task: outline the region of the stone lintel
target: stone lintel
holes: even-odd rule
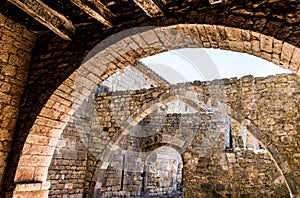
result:
[[[144,10],[144,11],[148,16],[153,17],[161,16],[163,15],[162,6],[164,5],[162,1],[160,0],[134,0],[134,1],[140,8]]]
[[[84,0],[71,0],[71,2],[87,13],[89,15],[97,20],[101,23],[108,27],[112,27],[113,26],[110,21],[110,20],[114,18],[114,16],[108,8],[98,0],[94,0],[92,4],[91,2]]]
[[[71,35],[75,33],[75,28],[70,20],[66,19],[65,17],[49,7],[41,1],[39,0],[7,0],[12,3],[21,9],[39,22],[47,27],[52,31],[61,37],[66,40],[71,40]]]
[[[221,3],[224,1],[222,0],[209,0],[210,4],[213,4],[211,5]]]

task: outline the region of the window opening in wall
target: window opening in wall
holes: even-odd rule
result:
[[[100,191],[101,197],[166,197],[182,197],[182,192],[183,188],[182,183],[182,176],[183,162],[179,153],[174,149],[168,146],[162,146],[149,152],[142,154],[127,151],[126,153],[118,151],[114,152],[112,160],[105,171],[103,180]]]
[[[230,126],[229,133],[229,148],[233,148],[233,140],[232,137],[233,139],[232,134],[232,130],[230,125],[229,128]]]
[[[125,155],[123,155],[123,156],[122,160],[123,158],[122,163],[122,168],[121,183],[121,189],[119,190],[123,191],[124,189],[124,179],[125,165]]]
[[[109,92],[109,88],[106,86],[102,84],[98,84],[96,90],[96,94],[107,93]]]
[[[182,192],[182,161],[181,157],[177,151],[169,147],[165,146],[151,152],[147,157],[145,163],[146,174],[145,178],[145,190],[144,194],[146,194],[151,197],[155,197],[165,195],[172,196],[180,195]]]
[[[228,150],[251,150],[255,152],[256,153],[260,152],[264,152],[266,150],[259,143],[257,139],[248,132],[246,128],[239,123],[233,119],[229,118],[227,118],[227,122],[224,136],[225,138],[225,148]]]

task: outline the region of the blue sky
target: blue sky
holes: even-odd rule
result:
[[[211,80],[215,79],[236,77],[240,78],[246,75],[252,75],[256,77],[260,77],[284,73],[290,73],[289,71],[278,66],[270,62],[255,56],[247,54],[217,49],[211,49],[197,48],[195,49],[187,48],[185,49],[173,50],[142,59],[140,60],[153,70],[170,82],[173,83],[198,80],[204,81],[205,80]]]
[[[215,49],[204,49],[212,58],[214,62],[217,66],[222,76],[231,77],[241,77],[245,75],[251,74],[254,76],[260,77],[265,76],[283,73],[290,73],[290,71],[263,59],[255,56],[244,53],[241,53],[223,50]]]

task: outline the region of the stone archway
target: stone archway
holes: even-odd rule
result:
[[[57,142],[63,129],[66,125],[70,117],[82,102],[90,93],[97,83],[106,79],[109,75],[135,61],[134,56],[143,57],[171,49],[183,47],[217,47],[224,49],[244,52],[255,55],[270,61],[281,64],[295,73],[299,74],[299,49],[292,45],[261,34],[245,30],[220,26],[206,25],[179,25],[154,29],[127,38],[114,44],[107,49],[98,53],[86,62],[67,79],[61,85],[52,95],[40,113],[31,129],[21,155],[15,178],[15,183],[21,183],[17,185],[15,193],[30,193],[34,191],[40,191],[44,192],[48,189],[49,185],[46,181],[48,168]],[[35,184],[21,184],[27,182],[32,182]],[[28,191],[28,187],[33,191]],[[101,61],[101,65],[97,64]]]
[[[180,190],[182,191],[182,165],[183,163],[181,155],[173,148],[167,146],[163,146],[149,153],[145,161],[144,169],[145,171],[145,192],[153,191],[149,195],[155,195],[155,193],[160,194],[164,194],[161,192],[156,192],[161,186],[167,189],[163,191],[165,192],[171,193]],[[161,163],[162,161],[168,165],[158,167],[156,163]],[[158,177],[160,182],[156,183],[156,182]],[[167,171],[167,174],[163,173]],[[168,189],[169,186],[172,189]],[[171,169],[171,174],[169,173]]]
[[[167,103],[168,100],[174,96],[175,91],[169,94],[169,99],[166,95],[168,94],[164,94],[157,98],[152,101],[154,102],[151,102],[144,106],[139,113],[136,114],[135,118],[139,121],[145,117],[150,113],[149,109],[152,109],[152,111],[156,108],[157,108],[161,105],[155,105],[155,101],[161,101],[158,103],[163,103],[161,104],[165,103],[159,99],[163,98]],[[241,117],[244,117],[238,113],[235,113],[233,109],[228,108],[226,110],[236,117],[240,119],[243,123],[248,125],[248,127],[255,126],[250,122],[249,124],[249,120],[241,119]],[[274,151],[275,150],[272,150],[270,155],[273,160],[273,162],[278,169],[281,174],[285,174],[287,173],[283,173],[282,169],[279,168],[277,163],[274,159],[272,155],[273,154],[274,154],[274,156],[278,158],[280,155],[281,154],[277,152],[273,153]],[[260,137],[262,136],[262,134],[257,128],[255,131],[251,131]],[[265,140],[263,143],[264,143],[267,149],[274,147],[274,145],[268,143],[268,142],[266,143],[270,145],[266,145],[266,144]],[[166,142],[166,143],[170,145],[173,143],[171,142]],[[293,184],[292,181],[287,182],[290,184]],[[150,93],[153,93],[153,90],[151,90]],[[101,170],[99,173],[101,174]],[[128,129],[128,131],[130,127],[131,128],[130,126]],[[253,130],[253,129],[254,128],[250,129]],[[280,160],[281,159],[277,160],[280,161]],[[181,96],[176,96],[179,97]],[[144,112],[146,111],[147,113]],[[165,144],[165,141],[163,141],[164,142]],[[183,146],[178,146],[181,147]]]
[[[230,100],[232,102],[224,102],[229,100],[228,96],[232,94],[230,90],[226,95],[221,97],[214,93],[218,92],[222,89],[228,90],[224,84],[224,80],[215,81],[215,87],[214,86],[207,92],[212,92],[208,95],[197,92],[200,90],[208,90],[206,86],[201,86],[205,83],[188,83],[184,85],[177,85],[169,87],[162,87],[159,89],[154,89],[158,95],[150,101],[140,106],[135,106],[135,113],[131,114],[127,118],[121,125],[125,127],[115,133],[115,134],[111,139],[114,143],[108,146],[100,158],[104,161],[98,166],[99,170],[95,172],[102,173],[101,169],[106,169],[105,164],[109,163],[109,155],[118,147],[120,142],[125,136],[129,134],[130,130],[134,127],[149,114],[165,104],[171,101],[179,98],[194,101],[210,107],[223,114],[232,117],[247,128],[251,135],[258,139],[258,140],[267,150],[276,167],[285,179],[286,184],[292,197],[297,190],[297,181],[292,178],[290,174],[291,166],[286,162],[287,158],[282,155],[272,141],[272,139],[267,138],[265,133],[260,130],[263,126],[257,124],[255,119],[251,118],[246,118],[243,114],[235,110],[235,100]],[[146,98],[150,98],[154,90],[150,90],[148,94],[144,92]],[[114,109],[110,111],[118,112],[118,106],[114,104]],[[124,92],[122,94],[125,98],[132,93]],[[234,82],[242,86],[241,82],[248,78],[246,78],[240,80],[240,82]],[[232,90],[235,94],[237,87],[232,87]],[[261,86],[259,80],[256,81],[258,87]],[[172,142],[163,142],[171,145],[172,145]],[[103,100],[111,100],[109,99],[104,97]],[[273,81],[277,82],[276,76]],[[227,86],[231,83],[226,82]],[[249,79],[255,80],[253,77]],[[240,101],[244,101],[241,97]],[[207,86],[210,86],[209,81]],[[253,91],[252,96],[255,95]],[[104,166],[100,165],[104,163]],[[277,78],[281,79],[280,76]],[[200,86],[198,89],[197,86]]]

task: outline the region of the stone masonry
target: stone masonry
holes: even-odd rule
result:
[[[86,121],[87,117],[80,117],[85,123],[81,128],[76,125],[78,118],[73,114],[95,89],[95,87],[116,72],[135,63],[141,58],[178,48],[190,47],[217,48],[251,54],[286,68],[298,75],[300,74],[300,25],[300,8],[298,0],[257,0],[253,1],[241,0],[221,0],[212,5],[209,0],[185,0],[181,1],[163,0],[136,0],[132,1],[124,0],[112,1],[108,0],[94,1],[75,0],[69,1],[29,0],[5,0],[0,2],[0,104],[1,108],[0,119],[0,159],[1,197],[47,197],[50,184],[46,179],[52,176],[47,173],[53,157],[58,154],[59,146],[64,146],[61,135],[67,126],[74,124],[79,133],[87,127],[97,131],[98,127],[95,120]],[[282,77],[278,78],[256,79],[249,77],[239,80],[222,81],[218,91],[213,93],[215,100],[204,87],[195,90],[197,101],[233,118],[248,129],[270,153],[288,185],[290,196],[300,197],[299,182],[299,86],[296,76]],[[104,139],[95,138],[92,134],[84,137],[86,143],[92,137],[101,143],[112,142],[110,146],[104,145],[97,154],[106,156],[102,151],[108,152],[124,137],[128,135],[129,131],[155,109],[145,107],[146,113],[134,113],[134,108],[130,110],[133,115],[128,123],[117,121],[103,131]],[[89,153],[82,156],[78,161],[82,162],[87,158],[91,160],[86,171],[77,169],[79,175],[95,175],[92,167],[99,166],[92,163],[94,154]],[[81,148],[69,159],[75,160],[75,154],[80,155],[93,147],[93,143],[87,147],[85,142],[74,145]],[[82,187],[87,190],[97,181],[92,179]],[[75,136],[71,132],[65,136],[73,141]],[[236,86],[228,90],[228,83]],[[68,147],[69,151],[75,148],[73,144]],[[83,186],[82,180],[75,185]],[[209,89],[210,93],[214,88]]]
[[[131,91],[114,92],[103,94],[92,94],[75,113],[64,132],[59,143],[56,148],[56,152],[49,170],[49,179],[53,184],[49,193],[54,197],[65,194],[89,194],[98,189],[100,182],[104,193],[103,185],[112,185],[105,180],[112,177],[103,176],[108,174],[107,170],[117,175],[113,178],[119,178],[115,190],[119,191],[122,172],[115,172],[109,164],[114,163],[121,171],[122,151],[131,151],[150,152],[165,145],[170,145],[179,152],[183,159],[183,185],[184,195],[188,197],[200,196],[207,197],[218,196],[223,197],[230,196],[234,197],[247,196],[272,196],[277,195],[283,197],[288,196],[290,189],[297,190],[297,184],[293,183],[299,181],[296,169],[300,168],[297,161],[298,145],[296,129],[298,125],[297,110],[299,86],[298,76],[286,74],[264,78],[254,78],[249,76],[238,79],[234,78],[207,82],[197,82],[164,87]],[[225,113],[244,125],[265,148],[267,152],[259,153],[249,150],[225,150],[224,131],[226,127],[224,119],[217,112]],[[192,100],[194,96],[198,101],[215,109],[215,113],[201,115],[179,114],[167,115],[162,108],[164,104],[185,94],[189,94]],[[188,133],[198,129],[189,123],[199,123],[203,132]],[[135,158],[142,165],[136,165],[137,169],[142,170],[143,155]],[[117,146],[120,150],[116,150],[113,156],[111,152],[112,145]],[[184,135],[186,133],[196,135],[192,137]],[[142,182],[138,173],[135,178]],[[61,170],[66,170],[62,179]],[[244,113],[247,119],[240,119]],[[137,183],[140,190],[143,184]],[[77,176],[70,170],[76,170]],[[285,153],[287,147],[289,155]],[[111,186],[109,192],[114,191]],[[295,140],[289,143],[288,139]],[[213,124],[220,121],[219,125]]]
[[[0,90],[0,131],[0,180],[2,180],[7,163],[14,159],[7,159],[13,139],[14,131],[18,117],[19,109],[23,101],[21,101],[21,97],[27,82],[27,76],[33,48],[35,44],[35,35],[30,32],[12,20],[6,18],[0,14]],[[1,185],[0,190],[1,192]]]

